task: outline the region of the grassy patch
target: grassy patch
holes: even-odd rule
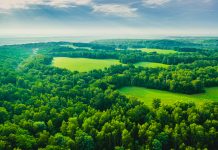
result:
[[[148,105],[151,105],[154,98],[158,98],[161,99],[162,103],[165,104],[174,104],[174,103],[179,101],[184,102],[194,102],[197,104],[202,104],[203,102],[210,101],[218,101],[218,97],[217,93],[218,91],[218,87],[211,88],[207,88],[206,91],[206,93],[190,95],[184,94],[175,93],[166,91],[157,90],[144,88],[138,87],[125,87],[118,90],[125,95],[131,97],[135,97],[137,98]]]
[[[79,47],[75,46],[72,44],[68,45],[62,45],[60,46],[67,47],[75,49],[77,48],[82,49],[92,50],[92,48],[88,47]]]
[[[152,52],[156,52],[160,54],[164,54],[177,53],[177,51],[173,50],[157,49],[153,49],[145,48],[141,48],[143,49],[139,49],[145,52],[149,52],[147,53]]]
[[[146,62],[140,62],[133,65],[137,66],[135,67],[140,67],[138,66],[144,67],[148,67],[155,68],[159,67],[166,68],[170,66],[165,64],[160,63]]]
[[[213,87],[211,88],[206,88],[206,93],[197,94],[193,95],[195,98],[204,99],[209,100],[218,101],[218,93],[217,95],[218,91],[218,87]]]
[[[112,65],[120,64],[118,60],[112,59],[97,59],[79,58],[75,58],[59,57],[55,57],[53,60],[53,66],[61,68],[70,69],[68,70],[74,71],[85,72],[96,69],[104,69],[106,67],[110,67]]]

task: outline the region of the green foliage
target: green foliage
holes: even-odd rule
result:
[[[76,133],[75,142],[76,140],[77,149],[88,150],[93,150],[94,148],[94,143],[93,138],[86,133],[81,130],[78,130]]]
[[[49,148],[49,145],[56,146],[56,148],[63,149],[74,149],[75,147],[75,143],[71,138],[64,136],[60,133],[59,133],[55,134],[56,135],[50,137],[49,139],[48,146]]]
[[[152,149],[155,150],[162,150],[162,145],[160,141],[156,139],[154,139],[152,143]]]
[[[9,119],[9,114],[5,108],[4,107],[0,107],[0,117],[1,115],[0,123],[5,123],[3,122]]]
[[[176,53],[176,51],[175,50],[171,50],[159,49],[153,49],[145,48],[141,48],[143,49],[139,49],[145,52],[155,52],[161,54],[165,54]]]
[[[161,100],[159,99],[153,99],[152,105],[154,109],[155,109],[159,108],[161,104]]]
[[[41,43],[11,46],[4,46],[0,47],[1,61],[0,67],[1,71],[0,82],[0,149],[6,149],[11,150],[16,149],[63,150],[70,149],[80,150],[143,149],[216,149],[218,146],[218,102],[209,102],[208,99],[217,99],[216,88],[206,88],[206,93],[203,93],[206,87],[218,86],[217,52],[211,49],[207,51],[201,50],[193,43],[165,40],[157,41],[139,41],[138,45],[133,43],[114,46],[115,45],[105,45],[93,43],[68,43],[64,42],[54,43]],[[111,66],[103,70],[101,69],[81,73],[76,71],[72,72],[68,70],[50,66],[52,59],[57,56],[68,57],[79,57],[101,59],[109,58],[118,59],[123,63],[130,65],[121,65]],[[149,46],[156,48],[172,48],[178,45],[177,51],[193,51],[191,56],[189,52],[182,53],[168,54],[148,53],[140,51],[130,51],[126,49],[131,48],[141,48]],[[147,103],[143,103],[134,98],[129,98],[122,95],[116,90],[126,86],[137,86],[156,89],[160,91],[154,90],[150,93],[152,89],[144,89],[149,93],[144,93],[138,88],[127,89],[129,93],[131,90]],[[131,64],[140,61],[145,61],[162,63],[174,65],[167,68],[136,67]],[[193,97],[201,101],[201,105],[196,105],[185,100],[188,97]],[[160,98],[162,101],[156,99],[153,103],[153,107],[148,107],[154,98]],[[186,49],[183,45],[190,46],[197,49]],[[73,45],[73,47],[67,47],[61,45]],[[187,95],[187,94],[200,93],[196,95]],[[185,94],[173,93],[172,92],[187,93]],[[118,52],[117,48],[123,49]],[[183,100],[186,102],[177,102]],[[211,41],[212,45],[215,41]],[[200,99],[200,97],[208,100]]]
[[[124,129],[122,133],[122,145],[127,148],[131,148],[132,146],[133,138],[131,136],[130,132],[128,130]]]
[[[193,49],[196,50],[204,48],[205,49],[213,49],[217,48],[217,39],[209,38],[210,39],[205,38],[201,38],[197,37],[199,38],[192,38],[184,39],[186,38],[180,39],[159,39],[161,40],[153,39],[144,40],[142,39],[128,39],[112,40],[114,39],[108,40],[98,40],[91,43],[96,44],[98,44],[106,46],[113,46],[121,49],[132,48],[147,48],[166,49],[171,49],[179,51],[187,51],[187,49],[190,51],[189,49]]]

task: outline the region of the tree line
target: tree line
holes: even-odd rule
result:
[[[127,64],[131,64],[144,61],[149,62],[154,62],[172,65],[176,65],[180,63],[191,63],[198,60],[214,60],[218,61],[218,53],[217,51],[213,51],[195,52],[168,54],[159,54],[155,52],[151,53],[144,52],[139,50],[107,50],[103,49],[91,50],[81,48],[59,47],[61,48],[56,48],[49,51],[48,50],[48,55],[52,57],[81,57],[85,58],[104,59],[116,59],[120,60],[121,63]]]

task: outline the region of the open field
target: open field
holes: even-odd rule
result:
[[[206,93],[196,94],[194,96],[195,98],[204,99],[216,101],[218,102],[218,93],[217,95],[218,91],[218,87],[213,87],[211,88],[206,88]]]
[[[146,62],[140,62],[138,63],[133,64],[137,67],[141,66],[142,67],[148,67],[155,68],[159,67],[166,68],[170,66],[165,64],[160,63]]]
[[[158,49],[157,49],[143,48],[141,49],[139,49],[145,52],[149,52],[147,53],[152,52],[156,52],[160,54],[164,54],[177,53],[177,51],[172,50]]]
[[[128,48],[128,50],[140,50],[144,52],[151,53],[151,52],[155,52],[159,54],[167,54],[178,53],[178,52],[174,50],[160,49],[146,48]],[[123,50],[125,49],[121,49],[117,48],[116,50]]]
[[[142,48],[136,49],[138,48],[133,48],[128,50],[140,50],[144,52],[151,53],[151,52],[155,52],[159,54],[166,54],[179,53],[177,51],[166,49],[162,49],[148,48]]]
[[[135,97],[149,105],[151,105],[154,98],[158,98],[161,99],[162,103],[167,104],[172,104],[179,101],[184,102],[195,102],[196,104],[200,104],[207,101],[218,101],[218,94],[217,96],[218,91],[218,87],[208,88],[207,88],[205,93],[190,95],[177,93],[173,93],[171,92],[158,90],[152,89],[143,88],[139,87],[123,87],[125,88],[121,88],[119,91],[123,94],[130,97]]]
[[[110,59],[97,59],[79,58],[75,58],[59,57],[55,57],[53,60],[52,65],[56,67],[68,69],[72,71],[86,72],[89,71],[96,69],[104,69],[106,67],[110,67],[112,65],[120,64],[119,61],[120,60]]]
[[[92,48],[88,47],[78,47],[72,44],[67,44],[69,45],[62,45],[60,46],[67,47],[75,49],[78,48],[83,49],[92,50]]]

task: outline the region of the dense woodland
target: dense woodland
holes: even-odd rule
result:
[[[137,50],[133,51],[125,50],[129,47],[135,48],[139,48],[140,42],[126,40],[113,44],[102,43],[102,41],[98,41],[91,43],[74,43],[75,48],[63,46],[70,43],[63,42],[53,43],[42,43],[7,46],[0,46],[1,73],[0,80],[0,149],[20,149],[27,150],[31,149],[62,150],[70,149],[81,150],[122,150],[127,149],[136,150],[140,149],[163,150],[173,149],[186,150],[203,149],[216,150],[218,146],[218,102],[208,102],[198,106],[194,103],[183,103],[179,102],[172,105],[163,104],[160,99],[154,99],[152,108],[134,98],[128,98],[120,94],[117,89],[126,86],[137,86],[189,94],[204,92],[204,87],[209,87],[218,86],[218,52],[216,48],[217,40],[204,40],[200,44],[192,43],[192,46],[188,45],[186,40],[183,41],[179,40],[143,41],[140,43],[151,43],[145,47],[154,48],[168,48],[174,44],[177,50],[183,53],[168,54],[148,53]],[[72,72],[65,69],[61,69],[51,66],[52,59],[57,56],[66,57],[105,58],[110,58],[119,59],[124,65],[120,65],[112,66],[103,70],[95,70],[88,72],[81,73],[76,71]],[[140,61],[159,62],[171,65],[169,68],[152,68],[136,67],[132,64]],[[117,51],[116,48],[123,48],[124,50]],[[212,45],[209,49],[205,50],[209,45]]]

